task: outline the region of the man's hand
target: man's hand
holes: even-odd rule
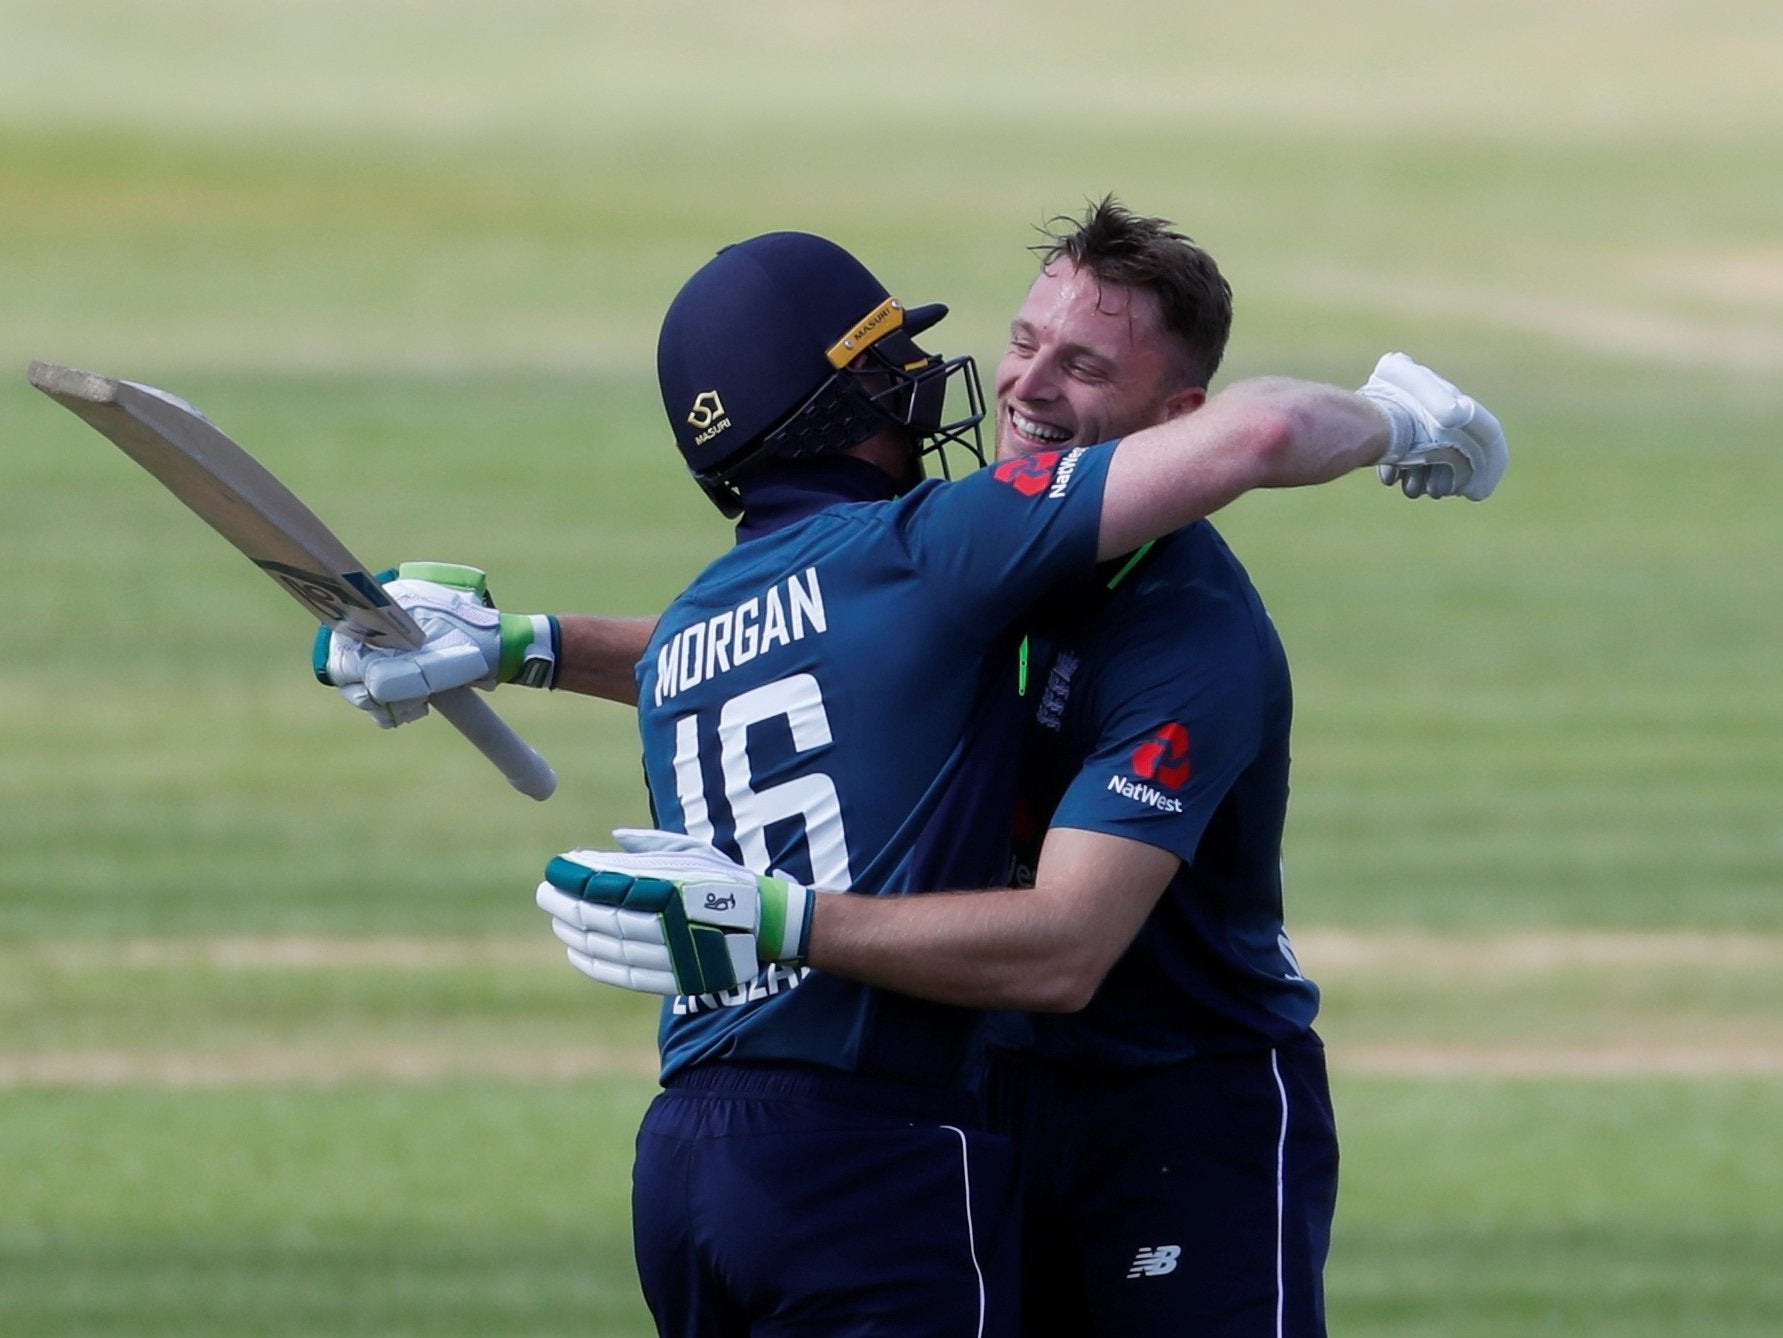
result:
[[[1495,490],[1508,465],[1508,448],[1502,427],[1491,413],[1442,377],[1400,352],[1385,354],[1359,393],[1382,409],[1392,428],[1392,445],[1376,466],[1379,478],[1387,485],[1398,483],[1407,497],[1460,495],[1479,502]]]
[[[755,875],[706,843],[680,834],[642,829],[618,829],[614,834],[621,852],[574,850],[551,859],[535,902],[552,917],[554,934],[566,945],[572,966],[595,980],[645,993],[696,995],[726,991],[755,978],[763,964],[800,965],[806,951],[815,896],[813,890],[786,879]]]
[[[506,682],[548,687],[555,682],[561,636],[555,619],[547,615],[505,615],[493,606],[482,570],[453,564],[414,562],[403,564],[382,588],[422,627],[428,641],[417,650],[377,649],[338,635],[325,626],[320,629],[313,648],[313,667],[319,680],[338,689],[349,703],[368,713],[381,728],[395,727],[426,715],[429,696],[468,685],[489,689]]]

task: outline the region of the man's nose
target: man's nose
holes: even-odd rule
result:
[[[1033,402],[1047,401],[1057,395],[1057,377],[1051,360],[1042,353],[1022,362],[1008,392],[1019,398]]]

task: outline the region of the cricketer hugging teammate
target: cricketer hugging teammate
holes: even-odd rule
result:
[[[943,305],[906,306],[843,247],[803,232],[768,233],[725,248],[695,272],[671,302],[658,337],[658,377],[669,424],[695,482],[737,525],[737,539],[654,621],[499,611],[476,568],[407,563],[388,584],[347,579],[364,604],[410,619],[420,634],[382,640],[340,617],[317,643],[317,673],[385,727],[508,682],[635,703],[648,782],[649,824],[618,831],[618,850],[576,849],[552,858],[534,895],[576,968],[601,984],[663,994],[661,1090],[638,1133],[632,1221],[639,1278],[663,1335],[1321,1334],[1338,1151],[1312,982],[1301,972],[1284,923],[1280,874],[1292,701],[1286,654],[1250,578],[1205,517],[1251,489],[1325,484],[1368,465],[1408,498],[1489,497],[1506,469],[1505,435],[1485,407],[1403,353],[1382,356],[1359,392],[1277,376],[1212,389],[1231,325],[1231,292],[1212,257],[1169,224],[1105,200],[1051,230],[995,374],[995,463],[950,481],[924,478],[925,455],[959,445],[985,466],[975,362],[928,351]]]

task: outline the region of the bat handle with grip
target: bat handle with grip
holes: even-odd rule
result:
[[[463,687],[440,693],[430,698],[430,704],[496,765],[515,789],[536,800],[542,801],[554,794],[558,779],[552,767],[493,711],[492,707],[471,687]]]

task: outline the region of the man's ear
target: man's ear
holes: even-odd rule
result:
[[[1208,397],[1208,392],[1205,387],[1197,386],[1186,388],[1174,393],[1165,400],[1162,421],[1168,421],[1187,413],[1197,410],[1204,405]]]

